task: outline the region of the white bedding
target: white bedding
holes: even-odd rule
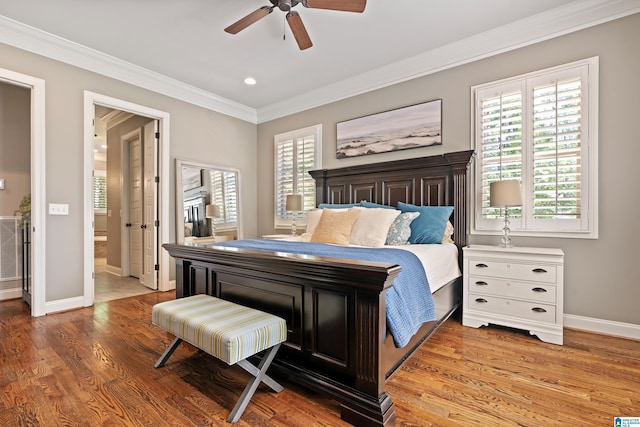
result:
[[[444,243],[440,244],[415,244],[395,246],[391,245],[383,246],[387,248],[406,250],[415,254],[421,261],[426,273],[431,292],[433,293],[457,277],[461,276],[461,273],[458,262],[458,251],[457,246],[453,243]],[[282,238],[278,240],[297,241],[303,241],[299,235],[295,237]]]
[[[458,263],[458,250],[456,245],[452,243],[443,243],[441,244],[420,244],[396,246],[383,246],[386,248],[390,248],[410,251],[416,255],[422,263],[426,273],[431,292],[433,293],[457,277],[461,276],[460,269]]]

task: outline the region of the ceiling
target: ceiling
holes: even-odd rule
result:
[[[227,114],[257,123],[450,67],[636,12],[640,9],[639,0],[466,0],[444,1],[413,0],[369,1],[363,14],[296,7],[315,45],[301,52],[284,20],[285,14],[276,8],[271,14],[234,36],[223,31],[225,27],[262,6],[270,4],[268,0],[121,0],[101,1],[79,0],[0,0],[0,40],[6,43],[178,97]],[[243,80],[250,76],[258,80],[255,86],[244,85]]]

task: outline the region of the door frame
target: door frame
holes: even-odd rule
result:
[[[46,294],[46,194],[45,129],[45,81],[41,79],[9,70],[0,68],[0,80],[6,83],[31,89],[30,109],[31,113],[30,141],[31,189],[31,222],[32,226],[31,255],[32,272],[31,277],[31,316],[41,316],[45,314]]]
[[[95,291],[94,286],[94,278],[93,241],[94,237],[93,196],[93,178],[94,156],[93,147],[95,104],[132,113],[139,116],[148,117],[159,121],[159,127],[160,137],[158,141],[158,151],[160,187],[158,194],[159,218],[158,245],[169,242],[169,180],[170,114],[166,112],[97,93],[85,90],[84,95],[84,235],[84,299],[83,303],[85,307],[93,305]],[[160,251],[159,261],[158,286],[158,291],[167,291],[171,289],[171,283],[169,279],[170,263],[170,258],[167,251]]]

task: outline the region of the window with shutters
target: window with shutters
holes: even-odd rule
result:
[[[237,228],[237,224],[238,202],[237,198],[238,192],[237,173],[233,171],[228,171],[217,169],[210,171],[210,179],[211,199],[210,204],[217,205],[220,210],[220,216],[210,219],[215,222],[215,227],[218,231],[231,228]]]
[[[512,235],[597,238],[597,153],[598,57],[471,88],[474,101],[474,147],[476,152],[473,230],[479,234],[501,229],[504,212],[499,208],[490,206],[489,187],[493,181],[515,179],[521,182],[523,203],[521,207],[509,208]]]
[[[291,194],[301,194],[305,211],[316,207],[315,182],[308,171],[320,168],[320,154],[322,125],[316,125],[306,128],[281,134],[275,135],[275,169],[274,173],[275,189],[275,203],[274,228],[286,228],[291,226],[294,213],[286,211],[286,195]],[[300,211],[295,224],[303,226],[305,222],[305,213]]]
[[[94,173],[94,180],[93,178],[94,186],[93,185],[94,193],[93,191],[94,198],[94,213],[106,213],[107,205],[107,182],[106,171],[102,171],[96,170]]]

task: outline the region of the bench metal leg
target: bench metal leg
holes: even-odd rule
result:
[[[266,375],[267,370],[274,358],[281,344],[277,344],[266,351],[266,352],[257,368],[245,359],[236,363],[253,376],[245,388],[243,392],[229,416],[228,422],[233,423],[237,422],[243,413],[260,383],[263,382],[275,391],[279,392],[283,390],[283,387],[271,378]]]
[[[170,345],[160,357],[155,364],[154,367],[157,368],[164,366],[166,362],[170,357],[176,349],[183,339],[179,338],[175,338],[173,342]]]

